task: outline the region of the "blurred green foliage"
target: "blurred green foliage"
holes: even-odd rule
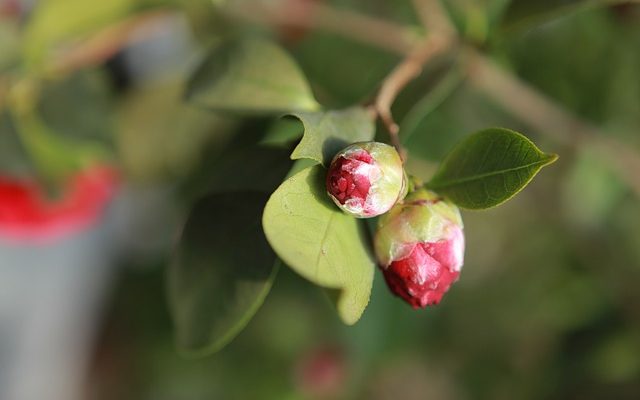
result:
[[[164,399],[187,398],[253,399],[637,399],[640,395],[640,206],[637,196],[592,149],[575,142],[561,146],[544,132],[534,132],[466,81],[459,57],[450,54],[429,64],[415,82],[403,92],[394,105],[395,118],[414,127],[406,142],[415,174],[427,179],[447,151],[466,134],[493,125],[524,131],[544,148],[562,154],[561,160],[514,201],[482,214],[465,212],[466,260],[461,278],[439,306],[416,312],[391,295],[377,273],[369,306],[357,326],[341,325],[324,293],[288,270],[282,269],[265,304],[235,342],[210,359],[189,360],[178,357],[164,293],[165,253],[161,262],[131,261],[117,284],[93,362],[87,389],[95,399]],[[0,171],[5,175],[45,175],[58,167],[57,161],[29,148],[29,137],[41,137],[40,147],[88,162],[114,162],[121,166],[133,185],[165,185],[172,188],[173,200],[184,209],[211,187],[254,188],[242,185],[254,171],[242,161],[254,157],[265,178],[260,183],[272,188],[290,167],[275,161],[258,145],[277,119],[222,117],[184,103],[182,87],[210,44],[226,33],[250,31],[279,40],[295,56],[320,103],[333,109],[368,101],[400,56],[332,33],[310,30],[298,37],[283,29],[235,21],[204,0],[118,1],[43,0],[18,16],[0,12]],[[485,53],[568,110],[597,125],[606,134],[640,154],[640,5],[626,4],[603,5],[593,1],[492,1],[442,0],[464,41]],[[317,394],[300,376],[306,357],[324,347],[339,349],[335,364],[344,363],[344,380],[333,393]],[[339,0],[318,2],[407,25],[420,32],[419,21],[409,1]],[[67,53],[102,31],[141,17],[137,41],[111,42],[71,68],[58,68]],[[143,76],[162,69],[161,78],[146,82],[134,73],[136,51],[154,51],[166,58],[180,58],[179,68],[168,68],[162,63],[140,66]],[[171,35],[186,35],[190,46],[186,58],[179,44],[155,39],[154,22]],[[26,112],[44,127],[37,136],[15,120]],[[34,92],[17,100],[12,88],[24,81],[35,83]],[[282,161],[289,151],[273,148]],[[426,96],[439,89],[435,100]]]

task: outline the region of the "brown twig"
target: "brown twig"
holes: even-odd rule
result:
[[[420,35],[413,30],[385,20],[360,14],[349,10],[331,7],[320,2],[304,1],[282,1],[247,0],[243,1],[231,2],[224,10],[230,16],[265,26],[271,27],[278,26],[311,29],[318,29],[328,32],[337,34],[347,38],[395,53],[406,54],[412,51],[413,47],[420,39]],[[286,12],[282,9],[286,7]]]
[[[435,0],[413,0],[414,8],[425,28],[430,31],[426,39],[409,53],[401,63],[397,65],[383,81],[374,103],[374,108],[389,133],[391,142],[399,152],[403,160],[407,158],[399,137],[399,127],[392,115],[391,108],[396,98],[407,84],[419,76],[425,64],[435,56],[450,48],[453,43],[455,34],[443,16],[443,11],[440,7],[439,2]]]
[[[613,138],[607,137],[596,127],[583,121],[564,110],[562,106],[555,103],[519,79],[511,73],[499,67],[486,57],[471,50],[467,69],[474,85],[511,113],[540,132],[561,143],[577,146],[586,142],[595,143],[603,148],[602,152],[614,167],[618,175],[640,196],[640,154]],[[338,34],[366,44],[372,45],[400,55],[409,56],[416,50],[419,39],[406,28],[397,24],[372,17],[359,15],[353,12],[340,10],[324,5],[315,5],[317,12],[313,18],[300,18],[294,8],[292,13],[283,12],[274,5],[265,12],[264,8],[252,7],[256,2],[252,1],[242,9],[237,8],[232,12],[234,16],[265,25],[284,24],[290,26],[319,29]],[[421,20],[425,20],[429,13],[423,11]]]
[[[399,137],[399,127],[392,117],[391,106],[403,88],[420,74],[424,65],[435,56],[450,48],[452,42],[450,38],[434,34],[428,37],[423,44],[416,47],[401,63],[396,66],[382,82],[380,89],[374,103],[374,108],[389,133],[392,144],[395,146],[404,158],[404,151],[402,148]]]
[[[427,31],[432,32],[437,32],[438,34],[452,37],[456,35],[456,31],[442,6],[441,2],[438,0],[412,0],[413,6],[422,24]]]
[[[85,67],[101,64],[123,48],[134,43],[145,39],[162,31],[165,20],[176,14],[167,10],[155,10],[130,17],[107,27],[87,38],[72,45],[68,48],[55,54],[49,68],[49,73],[65,73]]]

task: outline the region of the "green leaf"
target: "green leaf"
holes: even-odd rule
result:
[[[332,109],[339,109],[365,102],[373,96],[378,88],[380,83],[389,73],[400,60],[399,56],[390,52],[337,35],[316,30],[311,30],[305,37],[303,42],[291,50],[308,78],[313,84],[318,98],[322,104]],[[363,1],[361,12],[371,12]],[[400,22],[388,14],[390,8],[385,8],[386,12],[385,17]],[[348,60],[348,62],[341,62],[336,65],[336,60]],[[418,33],[410,30],[411,34]],[[396,4],[405,2],[392,2]]]
[[[29,19],[25,29],[23,51],[26,61],[28,65],[39,64],[48,56],[50,51],[70,40],[81,38],[123,18],[136,8],[135,2],[131,0],[114,0],[94,2],[90,2],[83,0],[58,0],[39,2]]]
[[[103,144],[107,147],[111,146],[114,129],[112,117],[114,113],[113,89],[107,75],[101,71],[87,70],[82,70],[67,76],[63,79],[54,81],[42,87],[38,107],[38,111],[45,123],[54,131],[63,137],[75,140],[88,141]]]
[[[375,129],[374,120],[368,110],[362,107],[354,107],[345,110],[310,113],[306,112],[294,113],[293,115],[301,120],[304,126],[304,134],[302,139],[291,155],[292,159],[308,158],[316,161],[326,166],[330,163],[335,154],[353,142],[372,141],[375,135]]]
[[[552,163],[557,159],[557,155],[543,153],[526,137],[516,132],[500,128],[491,128],[476,133],[463,140],[449,153],[430,182],[427,187],[447,197],[461,207],[469,209],[484,209],[496,206],[508,200],[525,187],[542,167]]]
[[[503,15],[503,27],[507,30],[523,30],[547,22],[596,8],[603,8],[621,4],[628,3],[628,0],[565,0],[561,1],[555,0],[539,0],[534,2],[525,0],[511,0]]]
[[[304,129],[300,120],[289,117],[285,117],[277,120],[272,124],[260,142],[263,145],[273,147],[290,148],[294,142],[298,141],[302,137]]]
[[[237,144],[226,148],[219,154],[215,153],[211,157],[206,157],[195,173],[185,183],[183,189],[188,196],[194,195],[198,198],[204,193],[217,193],[243,191],[251,190],[269,193],[274,191],[283,180],[291,167],[292,163],[287,156],[288,151],[284,149],[266,147],[254,144]]]
[[[313,283],[328,288],[341,290],[337,297],[337,309],[342,320],[348,324],[353,324],[358,320],[368,303],[373,280],[374,264],[369,247],[366,229],[362,222],[343,213],[328,199],[324,188],[325,170],[319,166],[314,166],[298,173],[284,182],[272,195],[265,208],[263,216],[263,228],[268,241],[280,258],[296,272]]]
[[[228,141],[237,123],[233,120],[222,117],[214,113],[194,107],[182,101],[181,96],[183,89],[183,83],[172,80],[133,91],[120,100],[117,118],[116,138],[120,161],[130,179],[145,181],[154,181],[181,178],[190,174],[204,162],[217,161],[217,157],[207,157],[207,150],[220,147]]]
[[[6,110],[0,110],[0,175],[5,176],[32,176],[36,174],[36,168],[32,164],[30,159],[9,114]]]
[[[303,159],[296,160],[291,167],[285,178],[286,179],[287,179],[295,175],[299,172],[310,167],[314,166],[318,164],[315,160],[303,158]]]
[[[4,19],[0,25],[0,71],[3,71],[7,68],[18,63],[19,59],[21,42],[20,39],[20,28],[18,23],[9,19]]]
[[[47,180],[54,181],[62,179],[77,170],[83,169],[92,164],[108,162],[113,157],[103,144],[91,141],[81,141],[62,136],[45,124],[40,115],[30,112],[21,114],[16,112],[13,116],[13,122],[26,151],[40,174]]]
[[[401,139],[403,144],[407,143],[413,134],[420,130],[422,124],[425,119],[442,105],[462,84],[464,77],[459,65],[455,63],[444,75],[407,113],[400,124]]]
[[[575,154],[574,159],[564,178],[564,183],[561,187],[562,204],[569,221],[574,223],[584,230],[600,228],[611,217],[612,213],[620,203],[626,192],[625,186],[617,177],[610,164],[597,155],[598,148],[587,145],[582,145]]]
[[[243,329],[262,303],[272,284],[276,273],[275,258],[260,228],[260,214],[268,195],[251,191],[209,195],[196,204],[189,216],[169,270],[168,291],[171,312],[176,327],[178,347],[187,354],[200,355],[217,351],[229,342]]]
[[[286,52],[276,45],[263,39],[253,38],[228,41],[221,44],[212,51],[190,80],[187,91],[187,99],[195,104],[216,110],[255,113],[276,113],[294,110],[310,111],[319,109],[308,84],[300,69]]]

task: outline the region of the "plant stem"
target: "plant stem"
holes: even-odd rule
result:
[[[391,106],[401,91],[407,84],[420,75],[423,67],[430,59],[450,48],[452,41],[448,36],[433,35],[430,36],[393,69],[387,77],[383,80],[379,91],[374,103],[374,107],[377,114],[385,126],[390,136],[391,143],[398,149],[404,161],[405,152],[401,144],[399,137],[399,127],[393,118],[391,111]]]
[[[174,17],[178,14],[167,9],[160,9],[155,11],[144,12],[124,19],[106,27],[72,46],[68,49],[56,55],[47,66],[46,74],[65,74],[83,68],[100,64],[107,60],[123,48],[136,42],[144,40],[162,32],[167,19]]]
[[[425,40],[414,48],[391,72],[383,81],[374,103],[375,110],[389,133],[391,142],[399,152],[404,162],[406,158],[406,150],[402,147],[399,135],[399,127],[392,115],[391,108],[396,98],[407,84],[419,76],[424,65],[437,55],[451,48],[455,39],[455,32],[449,24],[437,0],[413,0],[415,10],[425,28],[430,31]]]
[[[561,143],[576,146],[589,142],[596,144],[601,148],[601,153],[615,169],[616,174],[640,197],[640,177],[637,173],[640,169],[640,155],[636,151],[603,132],[598,128],[578,118],[530,86],[523,82],[509,71],[499,67],[486,56],[476,51],[470,52],[474,57],[468,57],[467,71],[472,75],[474,85],[507,110],[538,131]],[[342,35],[353,40],[378,47],[409,58],[416,48],[417,37],[407,27],[373,17],[360,15],[354,12],[336,9],[330,6],[318,4],[314,5],[316,13],[312,18],[300,18],[294,7],[284,12],[276,5],[283,5],[278,2],[274,5],[267,6],[264,1],[245,1],[244,7],[232,6],[230,14],[237,17],[265,25],[274,25],[283,24],[289,26],[318,29]],[[432,14],[424,11],[431,0],[415,0],[415,4],[422,8],[420,15],[423,22]],[[431,34],[443,35],[437,31]]]
[[[413,30],[385,20],[360,14],[349,10],[336,8],[319,2],[305,1],[285,1],[247,0],[232,2],[223,9],[229,16],[238,18],[268,27],[278,26],[311,29],[317,29],[337,34],[347,38],[395,53],[408,54],[422,37]]]

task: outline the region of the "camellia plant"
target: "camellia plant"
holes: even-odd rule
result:
[[[309,0],[0,0],[0,241],[6,252],[7,330],[0,347],[12,349],[6,376],[14,376],[14,367],[36,365],[47,383],[64,360],[90,361],[89,392],[130,397],[231,398],[492,398],[503,392],[517,398],[627,398],[640,391],[637,281],[640,277],[640,146],[640,51],[640,5],[637,1]],[[174,340],[181,355],[208,356],[236,341],[217,358],[192,364],[179,362],[165,340]],[[22,345],[24,338],[57,351],[47,360]],[[0,395],[20,385],[31,393],[34,379],[8,380]],[[564,161],[527,184],[557,157],[560,152]],[[45,345],[59,337],[81,346]],[[58,263],[47,254],[58,254],[74,263]],[[100,315],[78,311],[78,305],[101,311]],[[107,290],[90,290],[83,277]],[[246,351],[261,363],[246,364]],[[507,207],[481,212],[502,205],[523,190]],[[48,393],[38,398],[70,398]],[[119,278],[104,280],[108,270]]]
[[[29,2],[0,1],[0,130],[2,134],[0,187],[0,234],[16,239],[55,239],[92,225],[110,200],[121,178],[171,176],[190,209],[172,258],[167,281],[169,304],[181,350],[198,355],[218,350],[236,336],[261,306],[281,267],[287,267],[327,292],[344,324],[356,324],[369,304],[374,275],[384,279],[391,293],[418,310],[439,303],[463,275],[465,239],[461,210],[482,210],[500,205],[522,190],[541,169],[558,157],[541,151],[526,136],[509,129],[492,127],[468,134],[443,157],[438,168],[416,168],[426,152],[407,138],[448,132],[422,132],[424,118],[464,79],[537,131],[583,130],[585,137],[597,138],[590,126],[562,112],[546,112],[554,106],[500,68],[475,45],[488,42],[490,34],[461,9],[435,1],[418,1],[411,5],[425,32],[351,14],[312,1],[272,2],[254,0],[206,2],[226,32],[211,29],[215,43],[187,81],[183,105],[170,89],[183,92],[182,80],[146,97],[143,78],[118,106],[117,121],[112,121],[111,90],[99,68],[119,70],[118,58],[145,35],[134,35],[182,9],[197,26],[200,7],[176,1],[174,11],[152,9],[123,0],[91,4],[78,0],[40,3],[32,9]],[[314,41],[297,46],[309,32],[322,30],[382,49],[375,57],[401,58],[369,67],[362,54],[319,62]],[[612,164],[621,178],[634,181],[625,147],[603,141],[623,162]],[[272,29],[272,36],[243,25],[252,21]],[[357,90],[346,86],[357,74],[368,76]],[[213,135],[218,141],[214,161],[207,158]],[[331,80],[322,75],[327,64],[337,67]],[[404,115],[399,125],[394,121],[391,109]],[[118,131],[114,152],[109,133]],[[394,104],[406,87],[404,104]]]
[[[248,162],[257,167],[250,178],[236,180],[230,189],[213,185],[214,190],[196,203],[185,225],[169,275],[170,302],[180,348],[187,353],[198,354],[213,352],[228,343],[248,322],[269,292],[281,264],[328,292],[343,323],[355,325],[368,305],[376,268],[380,270],[391,292],[416,309],[437,304],[460,276],[464,257],[464,238],[462,218],[458,208],[481,210],[502,204],[524,188],[542,167],[556,161],[557,155],[543,153],[524,135],[504,128],[490,128],[469,135],[449,152],[434,175],[424,184],[403,167],[410,156],[400,143],[401,131],[379,102],[335,110],[324,109],[315,99],[303,73],[285,50],[265,38],[243,37],[219,43],[195,73],[187,89],[188,101],[218,112],[285,116],[263,140],[262,146],[291,147],[290,160],[295,160],[283,182],[270,194],[259,176],[278,162],[254,156],[246,162],[229,161],[227,170],[212,173],[247,175]],[[376,140],[376,121],[380,119],[391,145]],[[366,222],[377,217],[377,225]]]

